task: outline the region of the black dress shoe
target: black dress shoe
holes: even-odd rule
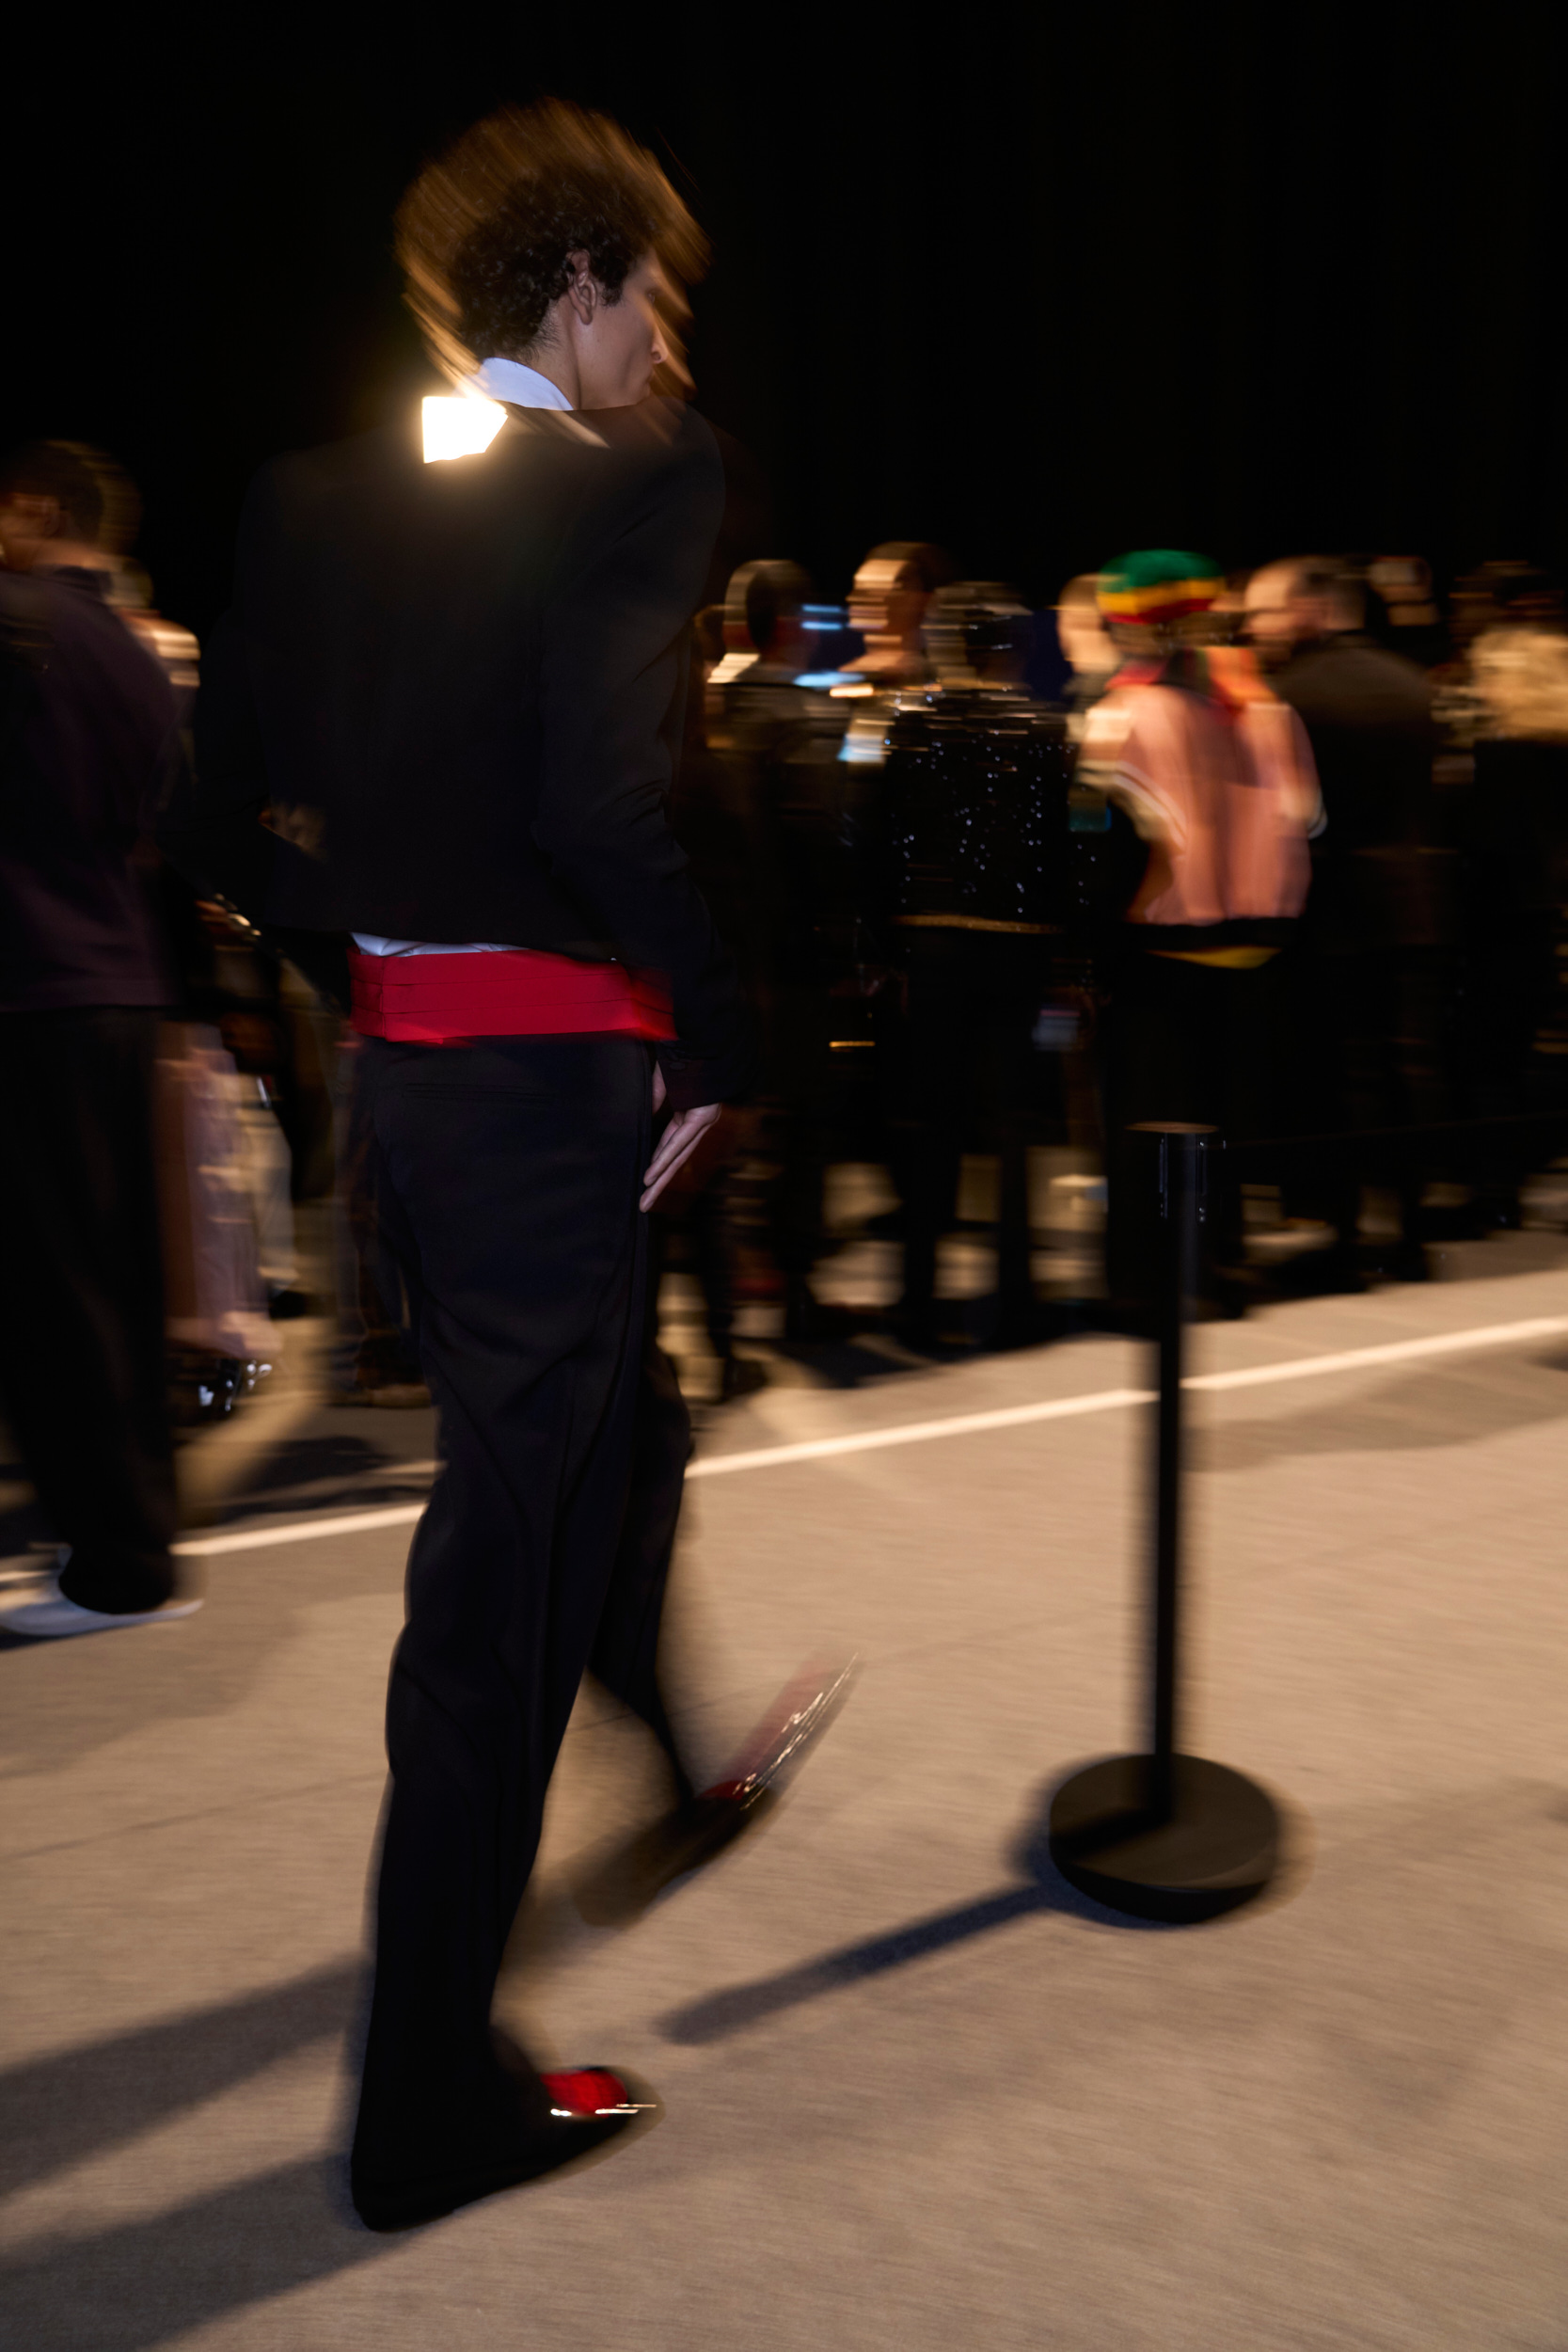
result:
[[[440,2175],[392,2183],[371,2180],[356,2166],[351,2172],[351,2197],[367,2228],[385,2233],[414,2227],[443,2217],[483,2198],[544,2176],[593,2155],[636,2126],[647,2127],[660,2117],[660,2104],[648,2089],[622,2071],[596,2067],[546,2074],[540,2077],[549,2100],[548,2112],[514,2153]]]
[[[776,1801],[767,1789],[761,1788],[747,1798],[711,1790],[696,1796],[618,1847],[575,1882],[572,1894],[580,1915],[591,1926],[625,1926],[641,1916],[666,1888],[711,1862],[747,1832],[761,1824]]]
[[[717,1858],[741,1836],[760,1826],[845,1703],[860,1668],[858,1657],[844,1661],[809,1664],[776,1698],[721,1779],[610,1852],[574,1883],[573,1895],[581,1916],[591,1925],[626,1925],[640,1915],[667,1886]]]

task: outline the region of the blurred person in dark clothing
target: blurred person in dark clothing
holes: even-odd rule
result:
[[[1541,1111],[1561,1112],[1568,1072],[1568,635],[1559,628],[1513,627],[1491,629],[1475,641],[1470,657],[1471,683],[1487,723],[1475,743],[1473,785],[1463,801],[1462,839],[1465,881],[1465,1000],[1471,1025],[1461,1065],[1465,1116],[1512,1118]],[[1478,1220],[1490,1225],[1519,1223],[1519,1185],[1542,1147],[1540,1133],[1504,1130],[1480,1142]]]
[[[1561,583],[1538,565],[1516,560],[1493,560],[1460,577],[1453,587],[1451,634],[1456,650],[1466,655],[1479,638],[1489,631],[1505,628],[1526,628],[1560,633],[1568,624]]]
[[[1154,1279],[1154,1210],[1148,1158],[1132,1128],[1149,1121],[1212,1124],[1232,1141],[1268,1131],[1274,1113],[1273,967],[1308,895],[1307,834],[1322,814],[1310,753],[1299,719],[1265,687],[1245,649],[1203,644],[1209,610],[1224,585],[1216,566],[1182,550],[1150,549],[1122,558],[1101,574],[1100,604],[1124,663],[1087,718],[1079,773],[1128,812],[1148,848],[1146,868],[1118,931],[1102,1028],[1108,1199],[1107,1280],[1115,1315],[1140,1329],[1151,1311]],[[1239,1312],[1247,1296],[1240,1179],[1227,1153],[1214,1171],[1204,1279],[1210,1301],[1223,1311]]]
[[[1449,657],[1431,674],[1434,693],[1434,713],[1445,733],[1447,750],[1437,773],[1447,780],[1468,779],[1474,772],[1466,758],[1480,734],[1492,731],[1493,716],[1477,691],[1469,656],[1478,640],[1489,631],[1524,628],[1561,633],[1568,626],[1562,588],[1552,576],[1536,565],[1517,560],[1490,560],[1455,580],[1449,602]]]
[[[404,423],[272,465],[253,486],[242,525],[234,607],[209,651],[198,728],[199,794],[173,817],[167,840],[261,925],[354,946],[350,966],[380,1238],[403,1283],[439,1420],[444,1470],[415,1537],[387,1712],[391,1782],[378,1882],[375,1972],[350,2176],[356,2209],[376,2229],[407,2227],[566,2164],[622,2132],[645,2102],[603,2068],[541,2074],[490,2023],[499,1966],[536,1851],[547,1785],[584,1672],[590,1670],[653,1734],[676,1804],[671,1852],[689,1868],[755,1819],[757,1799],[826,1716],[830,1692],[794,1696],[744,1766],[699,1798],[682,1762],[658,1680],[658,1640],[690,1422],[649,1324],[647,1216],[752,1074],[751,1029],[733,967],[665,819],[692,620],[723,503],[721,457],[704,420],[649,387],[673,359],[663,308],[703,258],[702,237],[653,159],[607,119],[554,103],[488,118],[420,177],[398,215],[413,305],[445,364],[485,401],[426,406],[423,443]]]
[[[1377,642],[1424,670],[1433,670],[1447,659],[1450,644],[1428,564],[1424,558],[1411,556],[1377,556],[1365,566],[1366,603],[1362,625]]]
[[[43,1639],[188,1615],[199,1602],[175,1597],[176,1490],[165,1366],[165,1307],[153,1132],[153,1071],[160,1009],[169,1001],[169,977],[137,854],[177,750],[176,705],[164,670],[122,623],[107,599],[112,558],[100,542],[117,480],[109,462],[73,443],[40,443],[15,453],[0,472],[0,1388],[29,1473],[66,1548],[53,1591],[7,1613],[7,1629]]]
[[[812,584],[801,567],[786,560],[759,560],[739,566],[729,583],[723,622],[729,659],[745,664],[712,691],[711,746],[723,762],[748,839],[752,875],[745,909],[748,946],[742,966],[761,1014],[764,1046],[764,1084],[778,1166],[769,1217],[773,1254],[784,1281],[786,1338],[819,1338],[836,1320],[816,1301],[810,1277],[823,1248],[824,1179],[834,1119],[831,1039],[834,1003],[855,966],[851,772],[839,756],[850,707],[816,684],[804,684],[812,659],[803,617]]]
[[[1433,1121],[1451,1115],[1449,1011],[1458,909],[1456,863],[1433,794],[1433,763],[1439,747],[1430,683],[1415,664],[1375,644],[1364,631],[1360,584],[1333,559],[1301,558],[1271,564],[1254,575],[1246,593],[1247,628],[1275,692],[1300,715],[1312,747],[1327,821],[1312,844],[1312,890],[1288,974],[1286,1023],[1295,1077],[1291,1125],[1304,1136]],[[1304,1151],[1285,1189],[1290,1213],[1326,1219],[1333,1237],[1328,1250],[1300,1259],[1294,1279],[1319,1287],[1355,1290],[1362,1280],[1358,1245],[1362,1171],[1396,1188],[1402,1238],[1383,1267],[1408,1279],[1426,1274],[1418,1214],[1426,1152],[1363,1145]]]
[[[892,1319],[908,1344],[927,1350],[943,1340],[945,1312],[936,1297],[939,1244],[953,1222],[962,1152],[972,1137],[997,1155],[996,1285],[983,1336],[999,1346],[1024,1343],[1043,1333],[1032,1279],[1027,1148],[1040,1110],[1041,1067],[1032,1039],[1052,976],[1052,945],[1060,929],[1068,841],[1066,720],[1035,702],[1023,681],[1033,627],[1027,608],[1002,583],[967,582],[940,587],[927,604],[925,635],[937,686],[900,694],[890,718],[869,833],[880,851],[865,917],[880,956],[898,975],[903,1013],[904,1085],[891,1121],[905,1197],[903,1295]]]
[[[714,719],[708,719],[708,680],[739,636],[731,602],[704,609],[693,625],[690,677],[686,697],[683,751],[670,799],[670,828],[691,863],[692,876],[733,953],[747,1001],[770,1036],[772,967],[768,916],[774,891],[762,850],[755,763],[736,755],[724,726],[724,689],[713,693]],[[751,1107],[723,1120],[692,1182],[675,1188],[655,1215],[655,1295],[663,1266],[685,1263],[701,1289],[707,1342],[719,1365],[718,1403],[726,1403],[765,1384],[761,1365],[736,1353],[734,1337],[738,1280],[770,1296],[778,1279],[758,1276],[765,1255],[766,1213],[759,1185],[744,1181],[736,1161],[757,1120]],[[747,651],[767,659],[771,637],[758,599],[752,599],[760,637],[744,639]],[[796,567],[752,563],[740,568],[744,574],[792,573]],[[737,1271],[741,1250],[747,1253],[747,1273]]]

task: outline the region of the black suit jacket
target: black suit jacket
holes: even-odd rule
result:
[[[653,399],[635,408],[583,417],[515,409],[484,453],[425,465],[416,432],[401,426],[275,462],[257,478],[242,521],[234,604],[208,648],[196,722],[196,781],[168,808],[160,837],[177,865],[227,896],[320,977],[323,946],[351,931],[450,943],[484,941],[661,970],[671,984],[680,1044],[659,1053],[675,1107],[732,1097],[750,1080],[750,1026],[732,967],[665,818],[684,698],[688,629],[723,505],[722,469],[711,430],[683,404]]]
[[[136,854],[177,753],[175,700],[165,674],[104,600],[103,575],[73,571],[20,575],[0,571],[0,1009],[42,1010],[107,1006],[151,1008],[166,1005],[173,992]]]
[[[1346,950],[1439,944],[1453,927],[1455,873],[1433,785],[1433,764],[1442,738],[1433,716],[1432,690],[1419,669],[1358,634],[1340,632],[1306,645],[1268,682],[1297,712],[1308,734],[1323,794],[1327,824],[1312,846],[1313,883],[1306,916],[1309,935]]]

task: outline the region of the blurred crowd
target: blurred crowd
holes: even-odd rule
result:
[[[1153,1203],[1141,1128],[1193,1121],[1223,1138],[1206,1227],[1201,1311],[1236,1315],[1257,1299],[1426,1277],[1433,1245],[1519,1224],[1522,1186],[1559,1153],[1568,1095],[1568,621],[1557,584],[1525,563],[1489,562],[1442,593],[1415,556],[1291,556],[1228,577],[1192,550],[1139,549],[1069,580],[1044,611],[911,540],[875,547],[835,604],[790,560],[748,560],[694,624],[685,747],[671,819],[739,963],[765,1045],[760,1089],[721,1121],[703,1173],[659,1222],[666,1264],[695,1284],[723,1399],[765,1376],[737,1337],[808,1345],[863,1334],[913,1354],[1031,1343],[1074,1327],[1148,1327]],[[0,1045],[10,1141],[4,1157],[5,1400],[40,1488],[81,1482],[81,1455],[28,1401],[43,1377],[113,1420],[111,1387],[143,1400],[119,1460],[103,1467],[102,1510],[173,1525],[166,1396],[175,1427],[221,1418],[265,1382],[292,1318],[332,1318],[332,1391],[344,1403],[424,1401],[398,1301],[378,1293],[356,1177],[352,1030],[290,954],[182,878],[155,847],[157,803],[189,747],[199,653],[134,560],[135,493],[102,453],[54,442],[17,453],[0,479],[5,740],[0,839]],[[118,1319],[123,1361],[89,1374],[93,1337]],[[870,1239],[879,1272],[857,1297],[850,1261]]]
[[[963,580],[941,549],[910,541],[873,548],[841,609],[819,603],[795,564],[747,563],[696,628],[699,669],[675,824],[744,965],[767,1040],[768,1077],[740,1159],[694,1209],[689,1244],[721,1359],[737,1296],[777,1296],[786,1340],[813,1340],[872,1319],[851,1300],[822,1301],[819,1269],[846,1238],[823,1216],[827,1171],[845,1161],[886,1171],[876,1232],[901,1244],[902,1287],[878,1319],[907,1346],[1020,1343],[1085,1320],[1137,1331],[1151,1314],[1151,1190],[1138,1129],[1163,1120],[1212,1125],[1224,1141],[1206,1225],[1203,1311],[1234,1315],[1265,1296],[1426,1277],[1433,1245],[1519,1224],[1523,1182],[1558,1152],[1568,1042],[1568,626],[1556,584],[1527,564],[1490,562],[1440,596],[1416,557],[1291,557],[1230,577],[1190,550],[1142,549],[1066,583],[1053,609],[1033,612],[1006,584]],[[969,1156],[989,1157],[990,1291],[957,1298],[938,1265]],[[1041,1284],[1042,1156],[1077,1215],[1104,1199],[1101,1263]]]

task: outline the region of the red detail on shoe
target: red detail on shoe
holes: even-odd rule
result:
[[[569,2109],[573,2114],[586,2116],[629,2104],[625,2085],[614,2074],[604,2069],[582,2069],[564,2072],[544,2074],[541,2078],[554,2107]]]
[[[701,1801],[715,1800],[738,1801],[750,1793],[750,1783],[738,1780],[731,1780],[719,1783],[701,1792]]]

